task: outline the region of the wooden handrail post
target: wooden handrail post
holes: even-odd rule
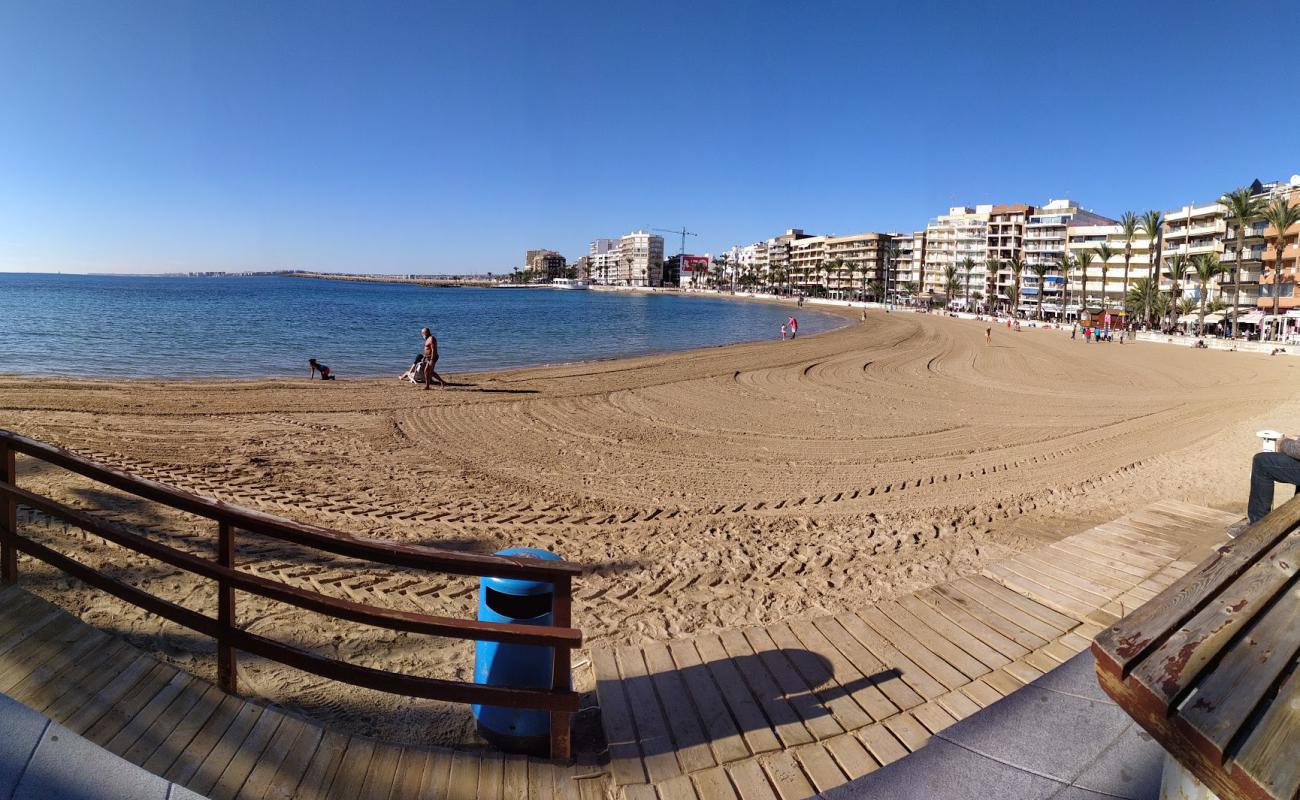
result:
[[[225,579],[218,579],[218,620],[219,628],[217,648],[218,683],[220,688],[227,693],[237,693],[237,668],[236,651],[230,643],[230,632],[234,626],[235,610],[234,588]],[[234,568],[235,554],[235,542],[234,531],[228,523],[220,521],[218,535],[218,563],[223,566]]]
[[[571,758],[571,714],[566,711],[551,711],[550,716],[550,754],[552,759],[566,761]],[[566,576],[556,580],[554,584],[552,625],[559,627],[571,627],[572,594],[572,583],[570,578]],[[553,647],[553,661],[552,690],[557,691],[568,691],[571,686],[571,650],[566,647]]]
[[[6,496],[0,499],[0,584],[9,585],[17,583],[17,549],[14,542],[17,537],[17,502],[13,497]],[[0,479],[8,483],[16,485],[17,481],[15,451],[5,442],[0,442]]]

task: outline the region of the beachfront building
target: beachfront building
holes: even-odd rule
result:
[[[1086,309],[1091,313],[1111,313],[1116,326],[1123,314],[1124,300],[1129,288],[1140,279],[1150,277],[1152,249],[1150,238],[1139,233],[1132,241],[1126,283],[1125,278],[1125,243],[1120,225],[1112,221],[1099,224],[1091,217],[1081,217],[1071,221],[1067,228],[1067,243],[1072,265],[1069,276],[1067,317],[1077,319],[1081,310]],[[1108,260],[1103,261],[1097,251],[1102,244],[1109,246],[1113,254]],[[1091,261],[1086,270],[1080,269],[1081,257],[1085,253]],[[1059,268],[1054,275],[1060,276]]]
[[[1285,246],[1280,254],[1275,246],[1276,232],[1272,225],[1266,226],[1264,233],[1266,244],[1262,257],[1263,270],[1260,280],[1260,295],[1256,304],[1263,314],[1271,314],[1276,299],[1278,312],[1292,318],[1300,317],[1300,298],[1296,293],[1297,275],[1300,270],[1300,222],[1284,231]],[[1291,206],[1300,206],[1300,180],[1297,180],[1292,189],[1275,193],[1285,198]],[[1287,329],[1294,329],[1297,324],[1293,320]]]
[[[978,290],[983,297],[982,288],[985,284],[988,221],[993,205],[981,205],[974,207],[952,207],[946,215],[938,216],[927,225],[925,232],[923,296],[943,296],[950,306],[959,298],[963,307],[977,308],[977,300],[973,295]],[[952,297],[948,296],[947,277],[949,267],[956,270],[957,288]]]
[[[530,275],[533,282],[549,283],[552,279],[567,277],[567,263],[565,257],[556,251],[548,250],[529,250],[527,254],[525,269]]]
[[[821,266],[827,261],[827,236],[804,236],[790,240],[788,247],[789,260],[787,268],[791,284],[808,294],[824,288]]]
[[[887,281],[888,290],[891,297],[920,293],[923,283],[922,274],[925,250],[925,230],[910,233],[900,232],[891,234],[891,245],[894,249],[894,259],[889,265]]]
[[[642,230],[638,230],[620,237],[618,247],[618,269],[615,285],[646,287],[660,286],[662,282],[662,268],[664,257],[664,240],[662,236]]]
[[[1039,315],[1039,305],[1042,305],[1041,316],[1045,318],[1061,318],[1074,315],[1078,310],[1064,308],[1065,286],[1060,263],[1066,252],[1070,227],[1115,226],[1117,221],[1083,209],[1068,199],[1053,199],[1034,210],[1025,226],[1024,249],[1025,270],[1021,281],[1021,296],[1018,300],[1018,309],[1025,314]],[[1081,234],[1080,247],[1091,247],[1105,239],[1093,241],[1088,238],[1098,234]],[[1041,266],[1048,268],[1040,284],[1035,268]]]
[[[605,285],[612,285],[617,281],[619,252],[617,239],[597,239],[590,242],[588,254],[590,278],[593,283]]]
[[[1004,306],[1009,309],[1016,306],[1014,274],[1009,264],[1013,258],[1024,259],[1024,243],[1026,226],[1035,208],[1026,204],[992,205],[987,228],[986,269],[985,297],[990,298],[989,308]]]

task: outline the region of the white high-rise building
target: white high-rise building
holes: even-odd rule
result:
[[[617,282],[619,250],[618,246],[619,242],[615,239],[596,239],[590,243],[588,255],[590,274],[590,279],[593,283],[605,285],[612,285]]]
[[[614,282],[619,285],[629,286],[652,287],[661,285],[664,255],[664,237],[643,230],[639,230],[620,237],[618,244],[618,267],[617,276]]]
[[[947,296],[947,272],[950,267],[956,269],[958,286],[955,295],[963,299],[972,307],[976,306],[973,298],[965,298],[966,287],[969,283],[971,293],[982,291],[986,284],[985,273],[988,222],[993,206],[989,204],[973,207],[952,207],[946,215],[939,216],[928,225],[925,232],[923,290],[934,295],[944,295],[950,303],[955,298]],[[966,259],[970,260],[970,270],[965,269]]]

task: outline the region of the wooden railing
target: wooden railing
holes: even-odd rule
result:
[[[364,539],[210,499],[110,467],[47,444],[0,428],[0,583],[11,584],[18,580],[17,556],[20,551],[136,606],[217,640],[219,687],[228,692],[237,692],[237,651],[244,651],[333,680],[396,694],[452,702],[549,711],[551,756],[562,760],[570,757],[570,717],[578,708],[579,697],[570,687],[571,650],[582,645],[582,632],[571,627],[572,581],[582,568],[567,562],[459,553],[415,545]],[[244,531],[305,547],[380,564],[459,575],[529,579],[553,584],[553,626],[497,623],[413,613],[342,600],[236,569],[236,531]],[[389,672],[332,659],[243,630],[237,623],[236,592],[244,592],[337,618],[393,630],[462,639],[543,646],[553,649],[552,683],[549,689],[498,687]],[[122,491],[217,522],[217,557],[215,561],[161,543],[119,525],[17,487],[16,456],[19,452]],[[128,549],[217,583],[219,608],[215,619],[107,576],[44,545],[20,535],[17,524],[17,506],[27,506]]]

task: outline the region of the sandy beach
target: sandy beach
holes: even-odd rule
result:
[[[355,534],[482,552],[518,545],[548,548],[589,568],[576,589],[575,620],[595,645],[630,643],[839,611],[977,571],[983,563],[1076,531],[1165,497],[1241,512],[1258,428],[1300,429],[1297,360],[1151,344],[1087,344],[1057,330],[995,326],[991,346],[984,345],[985,322],[872,310],[867,321],[824,335],[652,357],[454,377],[454,388],[427,392],[395,380],[174,382],[0,378],[0,425],[186,489]],[[246,658],[243,689],[323,719],[399,740],[465,742],[473,736],[468,710],[359,691]],[[359,572],[343,559],[315,558],[248,537],[241,559],[256,571],[343,597],[433,613],[470,616],[476,603],[472,581],[380,570]],[[249,599],[240,610],[249,628],[359,663],[466,679],[473,673],[469,646],[370,631]],[[201,675],[214,674],[211,644],[24,560],[23,585]],[[20,484],[112,515],[195,552],[210,552],[216,525],[128,500],[57,471],[22,462]],[[26,514],[24,531],[161,595],[204,611],[213,607],[212,587]],[[579,653],[575,681],[590,690],[591,672]]]

